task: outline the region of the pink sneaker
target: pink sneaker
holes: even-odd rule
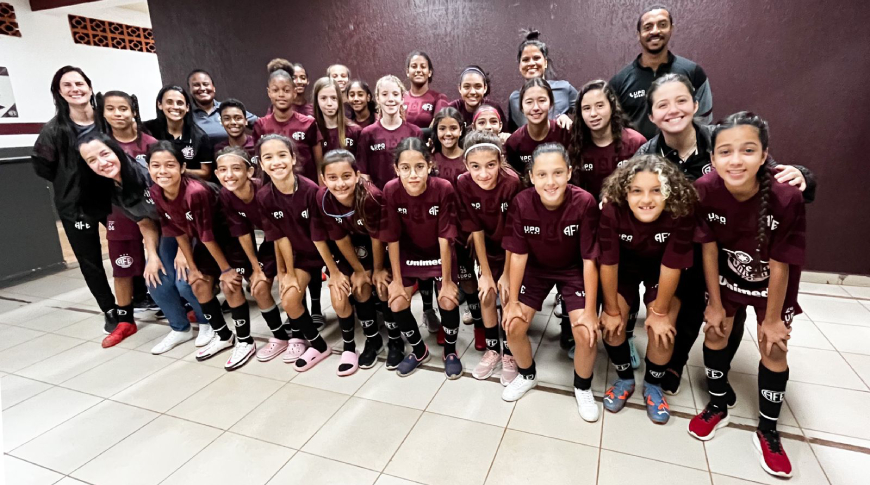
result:
[[[302,356],[297,359],[294,367],[297,372],[304,372],[312,368],[331,354],[331,349],[327,348],[323,353],[312,347],[309,347]],[[306,365],[300,365],[303,360]]]
[[[337,373],[337,375],[342,377],[352,375],[359,369],[358,360],[359,356],[356,352],[344,351],[341,355],[339,367]]]
[[[303,339],[294,339],[289,340],[287,348],[282,357],[282,360],[286,363],[293,363],[301,357],[309,347],[309,343]]]
[[[501,360],[499,354],[492,350],[486,350],[477,366],[475,368],[472,373],[473,377],[479,380],[484,380],[490,377],[498,366]]]
[[[503,386],[507,386],[517,377],[518,373],[517,366],[513,356],[509,355],[504,355],[502,358],[502,371],[500,381]]]
[[[274,338],[270,338],[267,345],[257,351],[256,357],[258,361],[265,362],[272,360],[283,352],[288,348],[288,343],[287,341]]]

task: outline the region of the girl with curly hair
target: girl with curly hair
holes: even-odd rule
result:
[[[692,265],[693,259],[692,237],[695,224],[692,214],[697,195],[690,182],[675,165],[656,155],[643,155],[631,159],[605,180],[601,197],[605,199],[599,224],[600,272],[604,307],[600,317],[605,348],[617,373],[617,379],[604,395],[604,408],[612,412],[620,411],[634,392],[635,383],[626,328],[632,308],[639,307],[638,285],[642,284],[645,288],[643,301],[647,308],[646,326],[649,338],[647,347],[643,394],[649,418],[656,424],[665,424],[669,418],[669,408],[661,388],[661,381],[672,353],[676,331],[675,321],[681,302],[676,296],[682,270]]]

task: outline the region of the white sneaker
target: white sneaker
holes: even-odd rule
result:
[[[474,322],[473,317],[470,311],[469,310],[465,310],[462,315],[462,322],[467,325],[470,325]]]
[[[228,372],[234,370],[244,365],[256,352],[257,348],[254,342],[249,343],[238,341],[235,346],[229,358],[225,364],[225,368]]]
[[[192,339],[194,334],[190,328],[186,331],[178,331],[172,330],[162,339],[163,340],[151,349],[152,354],[157,355],[165,353],[171,350],[177,346]]]
[[[195,347],[204,347],[211,341],[215,334],[213,328],[208,324],[204,323],[200,323],[198,327],[199,329],[197,337],[195,341]]]
[[[234,335],[227,340],[221,340],[218,335],[215,335],[207,345],[199,349],[196,353],[196,361],[203,361],[208,359],[227,349],[233,347],[235,339]]]
[[[519,400],[527,392],[536,386],[537,382],[536,375],[532,377],[523,376],[521,373],[503,390],[502,397],[503,401],[512,402]]]
[[[428,332],[431,334],[437,334],[441,327],[441,323],[437,312],[433,309],[425,310],[423,314],[423,323],[427,328]]]
[[[579,413],[582,419],[588,422],[595,422],[599,419],[600,413],[598,405],[595,400],[591,390],[581,390],[574,388],[575,397],[577,401]]]
[[[564,316],[562,312],[562,301],[561,294],[557,293],[555,298],[554,299],[554,316],[558,318],[562,318]]]

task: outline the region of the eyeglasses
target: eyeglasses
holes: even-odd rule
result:
[[[415,173],[424,174],[429,172],[430,168],[428,165],[420,166],[413,166],[403,165],[398,167],[398,171],[401,177],[408,177],[412,172]]]

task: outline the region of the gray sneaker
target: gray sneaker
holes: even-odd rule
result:
[[[423,314],[423,322],[426,326],[429,333],[432,334],[437,334],[437,333],[441,327],[441,323],[438,314],[434,308],[429,310],[425,310]]]

